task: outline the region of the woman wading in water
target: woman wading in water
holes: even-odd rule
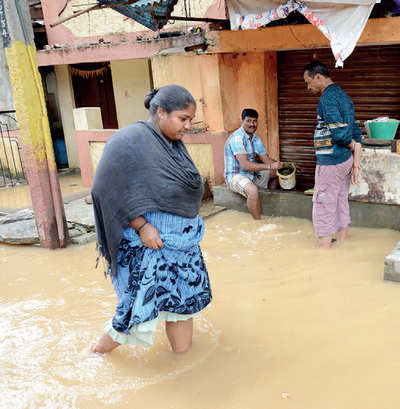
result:
[[[112,321],[106,324],[103,335],[91,348],[92,352],[107,353],[122,344],[151,345],[158,321],[165,320],[166,333],[173,351],[177,353],[185,352],[191,347],[193,330],[193,317],[210,303],[212,297],[208,275],[199,244],[204,233],[204,223],[198,215],[203,189],[201,178],[181,139],[190,128],[196,109],[195,99],[186,89],[175,85],[169,85],[150,92],[145,99],[145,106],[150,112],[150,121],[140,121],[116,132],[107,143],[95,174],[92,193],[95,216],[98,249],[107,262],[112,282],[118,297],[118,304]]]

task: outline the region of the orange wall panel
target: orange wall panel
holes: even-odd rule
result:
[[[241,111],[245,108],[252,108],[257,110],[259,114],[259,124],[257,133],[261,138],[267,147],[267,122],[266,117],[265,92],[264,53],[243,53],[241,54],[220,54],[220,76],[223,113],[225,130],[231,133],[241,125]]]

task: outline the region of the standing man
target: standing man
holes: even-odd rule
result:
[[[319,246],[323,248],[330,248],[334,233],[338,242],[342,241],[347,237],[348,227],[351,221],[348,198],[350,181],[358,185],[359,164],[361,149],[361,129],[355,120],[354,107],[352,100],[341,88],[333,82],[326,66],[318,61],[313,61],[304,68],[303,77],[309,91],[315,94],[321,94],[317,110],[317,124],[314,135],[314,145],[317,161],[313,201],[313,223]],[[354,161],[352,153],[354,151]]]
[[[247,198],[247,205],[250,212],[254,219],[261,219],[261,208],[258,189],[259,187],[267,189],[269,180],[276,183],[276,170],[282,168],[282,163],[271,159],[267,154],[260,138],[255,134],[258,124],[258,114],[256,110],[247,108],[243,110],[241,116],[243,125],[230,136],[225,145],[225,153],[224,157],[225,165],[225,178],[228,188],[232,191],[240,194]],[[271,178],[275,178],[274,182]]]

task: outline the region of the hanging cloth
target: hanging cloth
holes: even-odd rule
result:
[[[376,0],[341,0],[336,2],[333,0],[328,1],[320,0],[316,1],[312,0],[303,1],[297,0],[290,0],[284,3],[272,0],[263,1],[259,0],[228,0],[228,4],[231,26],[235,30],[256,29],[264,26],[275,20],[285,18],[292,12],[296,10],[300,13],[312,24],[316,27],[329,39],[331,48],[336,62],[336,67],[343,67],[344,60],[352,53],[367,22]]]

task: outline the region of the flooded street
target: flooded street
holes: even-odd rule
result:
[[[195,321],[193,348],[182,357],[171,354],[163,328],[159,325],[153,348],[122,346],[107,356],[89,355],[86,349],[100,334],[106,320],[111,319],[117,300],[109,279],[104,279],[102,269],[95,270],[95,244],[52,251],[35,247],[0,246],[0,408],[81,409],[97,408],[198,409],[356,409],[393,409],[399,406],[398,381],[400,362],[397,356],[400,339],[400,286],[382,281],[384,259],[400,239],[400,232],[388,230],[351,228],[349,241],[328,251],[317,249],[310,221],[292,218],[268,218],[254,222],[248,214],[226,211],[206,220],[206,232],[202,245],[212,284],[214,301]]]
[[[28,184],[11,187],[4,187],[0,188],[0,210],[3,208],[16,210],[22,208],[32,206],[30,189]],[[66,174],[64,175],[60,174],[59,179],[60,187],[63,197],[70,196],[78,193],[87,192],[88,190],[83,187],[81,176],[78,174]]]

